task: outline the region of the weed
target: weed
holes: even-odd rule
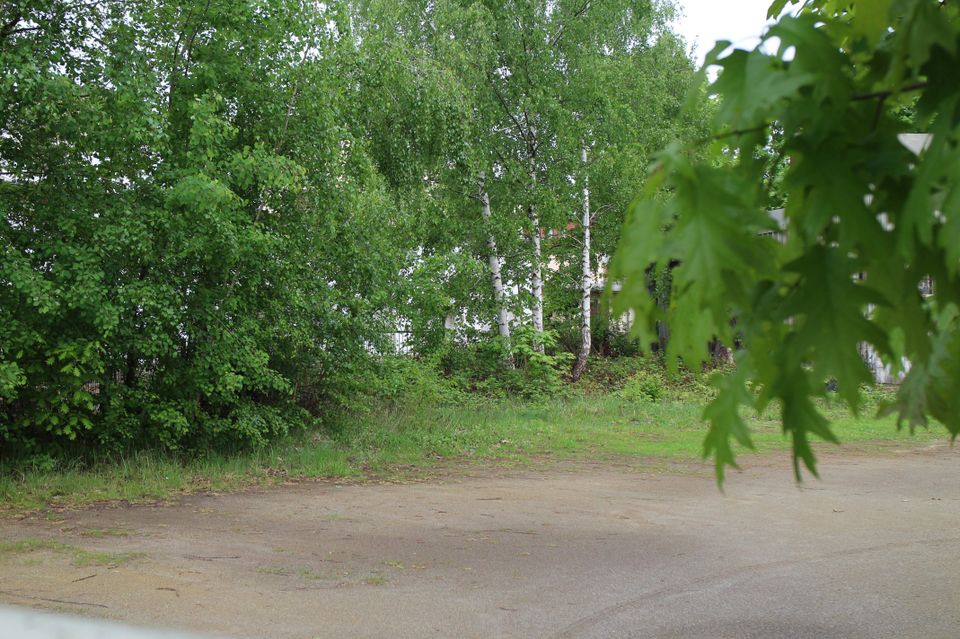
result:
[[[627,381],[624,386],[619,392],[619,396],[630,401],[644,401],[655,402],[661,400],[665,394],[665,384],[664,380],[661,376],[651,372],[643,370],[639,370],[632,376]]]
[[[306,432],[261,449],[232,455],[213,453],[201,458],[183,459],[157,453],[142,453],[88,467],[60,467],[56,470],[30,469],[0,473],[0,514],[38,510],[52,503],[62,506],[80,506],[103,500],[135,502],[149,501],[201,490],[230,490],[256,484],[270,484],[294,478],[379,476],[388,478],[428,470],[442,460],[482,461],[524,465],[540,457],[594,459],[627,457],[653,464],[700,459],[706,427],[702,420],[703,398],[688,399],[685,392],[672,392],[658,401],[634,401],[618,395],[588,395],[533,402],[509,399],[479,401],[463,406],[413,404],[402,408],[392,406],[337,418],[323,432]],[[910,433],[897,431],[893,418],[854,417],[836,405],[821,405],[841,441],[910,441]],[[771,405],[763,416],[747,416],[758,451],[790,450],[776,418],[776,407]],[[939,437],[939,433],[919,432],[912,441],[930,441]],[[695,379],[679,385],[697,394]],[[281,469],[283,474],[267,475],[265,468]],[[340,514],[328,513],[326,521],[342,519]]]
[[[144,557],[145,553],[136,552],[126,553],[113,553],[88,550],[50,540],[33,538],[27,538],[15,541],[0,543],[0,557],[9,555],[14,556],[27,555],[44,551],[71,556],[73,564],[78,567],[91,566],[99,566],[111,568],[116,568],[135,559]]]
[[[298,571],[298,574],[301,578],[309,580],[321,580],[328,579],[331,577],[328,575],[309,568],[303,568]]]
[[[118,528],[90,528],[78,531],[80,536],[85,537],[99,539],[110,537],[125,537],[131,535],[130,531]]]

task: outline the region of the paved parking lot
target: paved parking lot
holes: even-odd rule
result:
[[[956,639],[960,631],[960,453],[945,444],[925,449],[827,455],[822,464],[823,479],[796,486],[785,458],[751,458],[744,472],[732,475],[722,495],[705,468],[682,474],[647,473],[603,464],[522,472],[491,470],[404,485],[309,483],[231,495],[189,497],[172,506],[105,508],[70,513],[58,520],[0,521],[4,540],[41,540],[0,556],[0,604],[36,607],[151,626],[248,637],[460,637],[853,638]]]

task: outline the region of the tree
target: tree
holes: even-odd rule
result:
[[[593,19],[602,26],[586,42],[577,41],[564,52],[567,75],[561,100],[570,123],[561,130],[559,145],[567,156],[579,156],[580,164],[568,165],[580,192],[573,194],[569,222],[580,230],[555,246],[561,262],[577,263],[577,305],[580,318],[580,346],[571,377],[576,380],[585,368],[592,341],[590,292],[604,267],[599,261],[609,257],[614,251],[624,212],[635,193],[635,185],[652,154],[669,140],[691,140],[704,134],[706,118],[699,105],[685,113],[682,108],[686,94],[700,82],[681,41],[669,30],[670,6],[664,6],[638,17],[634,23],[610,15],[605,20]]]
[[[581,277],[581,344],[574,363],[571,376],[574,381],[578,381],[586,367],[587,362],[592,346],[592,333],[591,329],[592,315],[592,291],[594,282],[593,269],[591,262],[591,234],[592,218],[590,206],[589,176],[585,169],[581,179],[583,186],[583,195],[581,224],[582,234]],[[588,152],[585,144],[581,152],[581,162],[586,165],[588,157]]]
[[[564,325],[576,312],[582,334],[590,335],[589,297],[594,273],[601,268],[596,251],[573,237],[589,230],[599,216],[599,254],[612,254],[614,232],[630,199],[637,171],[657,146],[676,135],[688,139],[694,117],[681,115],[680,105],[695,72],[682,44],[668,28],[673,6],[667,2],[546,3],[536,0],[485,3],[364,0],[355,4],[351,22],[358,51],[356,83],[364,97],[358,106],[371,137],[371,152],[384,175],[405,178],[405,199],[397,205],[408,209],[417,231],[410,236],[412,272],[433,273],[443,258],[457,252],[448,265],[462,270],[464,253],[487,265],[487,282],[459,288],[462,278],[449,278],[442,287],[416,276],[409,278],[414,290],[406,307],[413,332],[432,335],[426,342],[436,343],[439,307],[461,318],[482,286],[488,300],[486,313],[469,315],[491,325],[505,342],[519,320],[532,323],[536,332]],[[582,193],[585,180],[599,195],[584,225]],[[582,345],[578,372],[583,370],[589,350]],[[584,147],[589,147],[589,162],[580,161]],[[426,163],[424,150],[435,159]]]
[[[362,143],[344,123],[353,109],[338,76],[340,14],[309,0],[229,0],[203,3],[150,0],[69,2],[35,0],[4,11],[0,36],[0,373],[0,436],[4,447],[28,452],[65,446],[78,439],[108,447],[147,445],[186,448],[259,443],[303,421],[301,406],[332,392],[382,331],[375,313],[386,301],[400,268],[384,184]]]
[[[570,178],[587,179],[590,166],[580,161],[583,142],[594,145],[603,162],[609,164],[616,129],[621,148],[652,134],[637,128],[668,130],[679,110],[659,109],[661,93],[683,94],[692,71],[688,58],[667,28],[669,5],[649,2],[565,3],[554,5],[537,0],[502,3],[426,2],[384,2],[369,0],[357,4],[357,16],[352,20],[364,61],[359,87],[368,86],[361,108],[373,134],[373,154],[385,175],[394,175],[393,167],[404,167],[411,190],[424,194],[414,203],[419,230],[414,261],[430,258],[431,263],[453,250],[466,251],[488,265],[491,308],[484,320],[497,326],[501,338],[509,338],[508,310],[517,311],[542,333],[550,269],[545,268],[557,246],[547,231],[564,228],[572,218],[579,220],[581,188],[573,186]],[[611,99],[600,79],[631,87]],[[420,161],[422,148],[437,150],[440,161],[429,165]],[[417,91],[440,77],[445,78],[442,91]],[[627,200],[602,202],[600,209],[622,209]],[[443,94],[456,108],[436,109]],[[636,70],[643,73],[650,86],[632,80]],[[678,66],[670,54],[687,66],[684,73],[673,75]],[[614,123],[630,120],[631,126],[618,129]],[[460,144],[449,138],[448,130],[460,136]],[[646,116],[627,115],[634,111],[652,112]],[[653,60],[670,62],[658,70]],[[447,140],[424,146],[423,140]],[[637,90],[655,88],[641,97]]]
[[[735,462],[733,443],[751,447],[750,433],[740,410],[778,404],[784,431],[792,437],[795,472],[800,478],[800,463],[816,474],[811,435],[832,442],[838,440],[813,400],[827,393],[826,380],[835,380],[840,397],[855,411],[860,407],[859,386],[872,380],[857,347],[867,342],[896,370],[911,363],[894,402],[882,410],[912,429],[935,418],[955,438],[960,432],[960,176],[960,87],[955,80],[960,57],[960,9],[953,3],[930,0],[885,0],[853,3],[830,0],[807,0],[766,32],[763,45],[752,51],[729,50],[729,43],[719,42],[706,61],[720,71],[708,91],[719,101],[708,155],[699,161],[678,144],[663,150],[625,225],[614,271],[624,284],[617,307],[637,309],[639,334],[650,342],[656,320],[666,320],[671,328],[668,360],[699,368],[711,337],[738,349],[736,372],[720,380],[718,397],[704,411],[710,427],[703,450],[714,457],[719,481]],[[773,130],[786,165],[779,188],[786,202],[784,244],[759,235],[780,230],[766,213],[771,194],[769,142]],[[647,269],[675,264],[669,308],[659,309],[646,287]],[[930,132],[930,145],[916,157],[897,137],[910,129],[901,116],[902,107],[916,100],[914,130]],[[935,294],[924,299],[919,288],[930,281]],[[769,9],[777,17],[788,2],[777,0]]]

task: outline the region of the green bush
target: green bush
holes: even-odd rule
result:
[[[667,396],[665,379],[656,373],[641,369],[628,379],[623,387],[619,392],[619,396],[629,401],[644,402],[658,402]]]
[[[639,340],[631,335],[628,331],[621,329],[619,325],[611,323],[607,318],[603,317],[593,320],[593,335],[594,351],[599,353],[605,357],[610,359],[640,357],[641,350]]]
[[[456,379],[443,375],[436,357],[420,359],[404,356],[393,356],[384,358],[370,382],[370,396],[381,403],[396,406],[459,404],[468,399]]]
[[[860,390],[862,401],[866,407],[871,409],[884,408],[893,404],[896,398],[897,386],[881,384],[874,384],[861,386]]]
[[[484,397],[497,397],[516,396],[532,399],[554,396],[567,390],[566,375],[573,360],[573,355],[557,347],[557,337],[555,331],[546,331],[538,335],[530,326],[521,326],[514,331],[510,347],[500,338],[487,338],[483,341],[462,346],[448,343],[435,360],[447,383],[457,388],[466,395],[478,395]],[[537,346],[543,345],[543,353]]]
[[[561,393],[566,387],[564,378],[574,359],[573,354],[557,349],[557,337],[556,332],[549,330],[538,333],[530,326],[521,326],[514,332],[512,353],[518,374],[515,378],[514,391],[521,396],[529,398],[549,397]]]
[[[204,15],[202,52],[181,79],[175,42],[155,37],[170,30],[176,11],[159,13],[153,3],[30,3],[11,22],[34,25],[3,40],[0,68],[0,113],[4,170],[0,222],[0,449],[8,458],[96,448],[161,448],[202,452],[212,446],[258,446],[303,422],[300,401],[320,411],[319,401],[345,397],[356,372],[364,372],[369,347],[383,330],[380,315],[393,290],[404,255],[383,215],[395,207],[363,146],[350,138],[355,104],[346,92],[330,90],[331,68],[302,61],[303,48],[326,54],[331,43],[317,18],[304,19],[303,3],[274,3],[268,12],[249,2],[214,3]],[[290,117],[290,77],[300,78],[297,116]]]
[[[602,394],[619,391],[624,387],[628,380],[640,370],[659,365],[647,359],[639,357],[594,357],[589,361],[585,372],[578,384],[580,390],[588,394]]]
[[[630,401],[704,401],[713,398],[716,392],[713,383],[713,377],[726,374],[728,370],[723,367],[698,373],[690,371],[681,365],[676,372],[669,372],[659,357],[619,357],[615,358],[596,358],[592,360],[579,386],[582,392],[589,394],[613,393]]]
[[[454,344],[448,341],[437,357],[438,365],[443,374],[465,392],[487,395],[505,395],[509,386],[507,382],[511,374],[508,364],[511,358],[509,346],[503,339],[496,337],[461,345]]]

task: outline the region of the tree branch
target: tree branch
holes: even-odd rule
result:
[[[882,100],[899,93],[910,92],[926,88],[929,84],[925,81],[921,81],[896,89],[880,91],[857,95],[851,97],[850,101],[854,102],[859,101],[863,101],[880,98]]]
[[[0,30],[0,37],[6,38],[16,32],[15,28],[22,18],[21,14],[16,14],[11,20],[4,24]]]
[[[563,34],[568,22],[563,22],[559,27],[557,31],[550,41],[548,46],[554,47],[559,41]],[[584,0],[583,4],[580,7],[571,17],[570,20],[576,19],[582,16],[590,7],[592,0]]]
[[[696,140],[695,144],[699,145],[728,138],[762,131],[766,129],[770,126],[770,123],[763,123],[763,124],[755,127],[744,129],[739,129],[717,134]]]
[[[487,73],[488,82],[506,114],[508,115],[516,128],[521,138],[526,138],[527,134],[519,121],[514,115],[496,86],[495,82],[491,74]]]
[[[887,98],[900,93],[916,91],[926,88],[929,84],[925,81],[919,81],[900,88],[873,92],[855,95],[849,98],[849,102],[856,102],[877,99],[881,101],[880,108]],[[761,131],[772,125],[769,121],[755,127],[743,129],[739,129],[702,138],[696,141],[696,144],[702,144],[727,138]]]
[[[23,27],[6,31],[0,32],[0,37],[5,38],[21,33],[36,31],[40,30],[40,26],[36,26],[32,27]]]

